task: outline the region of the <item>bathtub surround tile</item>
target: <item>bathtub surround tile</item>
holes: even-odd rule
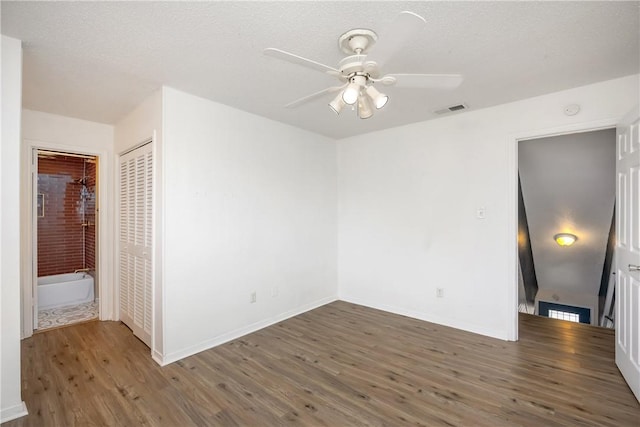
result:
[[[96,164],[81,158],[59,155],[38,159],[38,194],[42,194],[44,205],[44,216],[38,218],[38,277],[72,272],[77,269],[86,268],[95,269],[95,210]],[[83,185],[77,181],[87,175],[85,195],[83,200]],[[83,221],[88,225],[83,228]],[[83,249],[85,253],[83,260]]]
[[[71,306],[55,308],[46,310],[42,310],[38,312],[38,330],[40,331],[85,321],[96,319],[98,318],[98,306],[96,302],[90,302],[82,304]]]
[[[86,263],[85,267],[93,271],[95,270],[96,227],[96,204],[97,172],[97,167],[95,162],[88,161],[86,165],[87,186],[89,193],[86,206],[85,219],[87,223],[86,232],[86,241],[85,245],[86,257]]]

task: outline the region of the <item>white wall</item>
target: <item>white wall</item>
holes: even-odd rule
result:
[[[42,112],[25,109],[23,110],[22,125],[23,139],[73,149],[78,149],[84,152],[91,150],[95,152],[104,151],[113,152],[114,142],[114,127],[110,125]]]
[[[153,93],[138,106],[118,122],[115,126],[114,151],[118,155],[149,140],[157,133],[156,137],[161,136],[162,128],[162,89]]]
[[[0,215],[0,324],[1,335],[0,356],[0,422],[7,421],[27,414],[27,409],[21,398],[20,361],[20,253],[20,202],[19,189],[20,173],[20,139],[22,50],[20,40],[1,36],[1,108],[2,140],[0,152],[0,200],[1,204]]]
[[[517,138],[543,136],[585,128],[611,126],[638,101],[638,75],[635,75],[485,109],[359,136],[338,141],[339,231],[339,295],[342,299],[504,339],[515,339],[516,333],[515,313],[517,301],[516,235],[517,229]],[[570,117],[563,114],[564,106],[574,103],[582,105],[581,114]],[[477,208],[485,208],[486,219],[476,219]],[[444,288],[444,298],[436,298],[436,288]]]
[[[32,256],[36,249],[32,247],[31,233],[33,232],[30,220],[31,193],[30,164],[32,149],[39,148],[95,155],[99,156],[98,173],[98,227],[97,268],[100,303],[100,319],[105,320],[114,320],[113,265],[113,240],[114,230],[113,225],[114,205],[113,182],[114,178],[113,159],[114,126],[52,114],[24,109],[22,113],[22,151],[21,206],[24,223],[22,227],[22,254],[23,296],[25,310],[23,310],[23,336],[30,336],[33,329],[30,312],[26,308],[30,306],[32,275]]]
[[[166,363],[234,338],[335,299],[337,294],[337,231],[336,148],[333,140],[171,89],[164,89],[165,216],[164,251]],[[250,303],[251,292],[256,292],[258,302]]]
[[[154,305],[151,349],[153,358],[159,363],[163,363],[164,344],[163,277],[163,258],[162,254],[163,246],[163,167],[163,99],[162,90],[157,90],[125,117],[115,125],[115,155],[114,170],[119,171],[118,161],[120,155],[145,142],[152,140],[154,165],[154,211],[153,218],[154,228],[153,291]],[[119,184],[117,171],[114,182],[116,197],[114,208],[118,200]],[[114,237],[114,241],[119,236],[118,219],[114,217],[116,233]],[[116,284],[119,279],[116,272],[115,277]],[[118,268],[116,255],[115,269]]]

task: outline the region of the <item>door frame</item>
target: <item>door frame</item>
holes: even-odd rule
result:
[[[154,131],[151,137],[146,138],[137,144],[127,148],[116,154],[115,159],[115,168],[114,172],[115,180],[115,201],[114,206],[116,207],[114,217],[114,282],[116,285],[114,289],[115,309],[116,318],[122,322],[120,302],[120,291],[121,287],[120,278],[120,256],[121,246],[120,242],[121,220],[120,214],[121,206],[121,163],[122,157],[138,149],[148,145],[152,155],[153,161],[152,184],[152,214],[151,271],[151,328],[149,346],[151,351],[152,357],[156,357],[155,347],[156,343],[156,320],[157,310],[156,268],[157,261],[156,254],[156,238],[157,232],[155,228],[157,207],[156,201],[157,197],[156,168],[157,170],[156,149],[156,133]],[[134,326],[127,325],[132,331],[137,336]]]
[[[508,302],[506,323],[508,327],[507,331],[508,339],[514,341],[518,341],[518,289],[519,285],[518,278],[519,271],[518,258],[518,170],[519,166],[518,157],[518,142],[527,140],[588,132],[614,128],[623,117],[619,117],[558,126],[547,128],[534,129],[510,134],[508,147],[510,163],[509,168],[509,200],[508,204],[511,208],[508,218],[508,229],[510,253],[509,268],[508,272],[511,284],[508,289],[507,298]]]
[[[97,229],[96,266],[99,286],[98,295],[100,299],[98,310],[100,320],[109,320],[113,318],[113,287],[111,283],[110,248],[108,244],[109,216],[109,165],[110,159],[106,150],[93,150],[82,147],[23,138],[21,190],[21,237],[21,262],[22,320],[21,337],[26,338],[32,335],[34,330],[34,299],[33,294],[37,273],[37,219],[33,203],[35,199],[34,180],[33,174],[38,174],[32,161],[34,150],[44,150],[73,153],[83,155],[95,156],[98,162],[97,191]]]

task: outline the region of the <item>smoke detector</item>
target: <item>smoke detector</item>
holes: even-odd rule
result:
[[[567,106],[564,108],[564,114],[568,116],[573,116],[579,113],[580,111],[580,105],[576,104],[572,104]]]

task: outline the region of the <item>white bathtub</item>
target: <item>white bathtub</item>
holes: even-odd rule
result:
[[[70,273],[48,276],[38,277],[37,285],[38,293],[38,310],[81,304],[94,300],[94,280],[92,276],[86,273]]]

